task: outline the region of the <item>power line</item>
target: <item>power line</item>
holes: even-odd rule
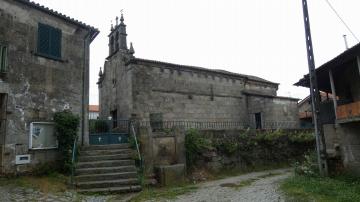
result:
[[[341,21],[348,30],[357,41],[360,42],[360,41],[354,33],[342,18],[340,15],[335,9],[329,1],[330,0],[325,0],[329,6]]]

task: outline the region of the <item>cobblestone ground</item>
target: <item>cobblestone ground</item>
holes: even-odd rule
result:
[[[278,189],[280,181],[290,176],[289,169],[281,169],[277,170],[268,171],[260,172],[256,172],[229,178],[204,183],[199,186],[199,189],[192,193],[180,196],[174,201],[179,202],[240,202],[280,202],[285,201],[285,197]],[[243,186],[236,186],[243,182],[248,182],[250,183]]]
[[[170,201],[182,202],[235,202],[239,201],[244,202],[274,202],[285,201],[284,197],[278,189],[279,183],[282,180],[290,176],[289,169],[278,169],[280,170],[275,170],[251,173],[247,174],[214,181],[206,182],[198,185],[198,189],[194,192],[178,196],[177,199]],[[34,189],[15,186],[13,185],[0,185],[0,202],[29,202],[33,201],[50,202],[108,202],[127,201],[137,194],[119,195],[110,195],[106,196],[96,195],[81,195],[71,191],[67,191],[60,193],[44,193]],[[250,183],[240,187],[236,186],[247,181]],[[159,200],[162,201],[168,201],[170,200]]]
[[[6,186],[8,185],[2,185],[0,188],[0,202],[35,202],[39,201],[44,202],[97,202],[120,201],[126,201],[132,195],[113,195],[103,196],[97,195],[89,196],[81,195],[71,191],[67,191],[60,193],[43,193],[37,190],[31,189],[32,188],[15,187],[12,185]]]

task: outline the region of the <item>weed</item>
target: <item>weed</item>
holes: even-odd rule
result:
[[[287,179],[281,184],[281,188],[287,195],[289,201],[308,201],[331,202],[360,201],[360,183],[359,178],[345,175],[333,177],[333,178],[325,177],[327,178],[318,177],[304,176],[296,175]]]
[[[185,194],[191,192],[196,191],[197,187],[193,185],[184,185],[180,186],[176,186],[159,188],[149,187],[145,187],[141,193],[135,197],[131,199],[131,202],[139,202],[143,201],[152,200],[158,201],[160,199],[175,199],[177,196]]]
[[[68,177],[65,176],[61,174],[57,173],[54,172],[47,176],[23,176],[8,178],[1,178],[0,180],[0,184],[3,185],[7,185],[17,187],[33,188],[38,189],[42,192],[44,193],[55,192],[63,192],[67,190],[67,185]]]

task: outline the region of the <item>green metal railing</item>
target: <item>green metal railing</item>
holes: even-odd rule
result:
[[[77,141],[78,137],[76,136],[74,140],[72,151],[71,169],[71,177],[70,181],[73,186],[75,186],[74,180],[75,170],[76,165],[77,149]]]
[[[140,161],[141,162],[142,162],[141,153],[140,155],[139,145],[137,140],[136,133],[133,122],[131,120],[130,125],[130,130],[131,128],[130,132],[132,135],[134,139],[135,144],[138,157],[138,158]]]

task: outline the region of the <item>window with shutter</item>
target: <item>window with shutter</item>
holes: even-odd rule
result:
[[[2,73],[7,71],[7,47],[2,45],[0,45],[0,72]]]
[[[43,24],[39,23],[38,26],[38,42],[37,53],[44,56],[59,59],[61,58],[61,42],[62,34],[61,30],[48,25]]]

